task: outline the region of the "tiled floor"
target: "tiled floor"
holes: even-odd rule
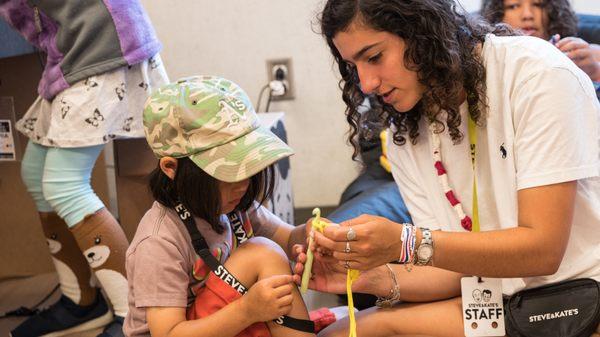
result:
[[[33,277],[4,280],[0,281],[0,315],[7,312],[23,306],[31,308],[51,292],[58,282],[55,273],[38,275]],[[309,310],[317,309],[323,307],[333,307],[339,305],[339,301],[336,295],[320,294],[309,290],[304,297]],[[21,317],[0,318],[0,337],[6,337],[10,331],[26,318]],[[46,307],[57,301],[60,296],[60,291],[58,288],[49,298],[40,305],[41,308]],[[99,329],[87,332],[74,334],[67,337],[95,337],[102,331]]]

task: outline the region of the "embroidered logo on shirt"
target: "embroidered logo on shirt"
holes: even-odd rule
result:
[[[500,147],[500,151],[503,159],[506,159],[507,155],[507,151],[504,145],[504,143],[502,143],[502,145]]]

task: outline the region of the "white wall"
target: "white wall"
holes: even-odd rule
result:
[[[297,153],[291,159],[295,206],[300,207],[337,205],[342,189],[359,173],[356,164],[351,161],[351,149],[345,142],[346,125],[343,105],[331,56],[322,37],[313,31],[311,23],[321,6],[321,0],[229,0],[225,1],[203,0],[154,1],[142,0],[164,46],[162,57],[172,80],[194,74],[206,74],[219,75],[233,80],[245,89],[255,104],[260,90],[267,80],[266,59],[292,57],[296,100],[272,103],[270,111],[285,111],[289,143]]]
[[[573,4],[576,11],[580,13],[593,14],[600,15],[600,1],[598,0],[570,0]]]
[[[469,11],[475,11],[479,9],[481,4],[481,0],[458,0],[458,2],[462,4],[464,8],[468,10]]]

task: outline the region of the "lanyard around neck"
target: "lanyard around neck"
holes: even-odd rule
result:
[[[470,152],[471,160],[473,171],[473,187],[472,210],[473,214],[472,215],[473,224],[472,231],[475,232],[479,232],[480,230],[478,208],[476,176],[476,158],[477,136],[477,127],[475,123],[469,113],[468,124],[468,128],[470,147]]]

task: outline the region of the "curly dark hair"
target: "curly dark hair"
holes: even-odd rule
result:
[[[542,7],[547,13],[548,17],[548,21],[544,23],[546,31],[549,35],[560,34],[561,37],[576,36],[577,32],[577,26],[578,22],[577,17],[571,6],[569,0],[542,0]],[[484,18],[493,24],[502,22],[504,15],[504,0],[483,0],[481,13]]]
[[[346,117],[350,126],[349,141],[354,147],[353,159],[357,158],[359,151],[357,141],[361,123],[360,107],[366,96],[359,87],[359,79],[356,69],[343,60],[333,42],[337,33],[347,30],[355,20],[375,30],[393,33],[403,39],[406,45],[405,56],[405,67],[418,73],[418,79],[425,89],[424,95],[414,108],[404,113],[398,113],[392,106],[385,104],[379,97],[371,100],[371,108],[378,110],[376,116],[384,122],[385,126],[395,125],[396,129],[393,136],[394,143],[401,145],[406,144],[406,133],[413,144],[417,142],[419,131],[418,123],[423,115],[431,123],[436,123],[436,132],[442,132],[447,125],[454,144],[463,140],[463,135],[458,128],[461,123],[459,108],[462,95],[466,90],[470,114],[474,121],[481,126],[485,123],[485,113],[487,106],[485,79],[485,69],[477,48],[484,42],[486,34],[513,35],[512,29],[505,25],[491,26],[479,18],[468,16],[453,1],[443,0],[328,0],[320,16],[321,33],[325,38],[338,65],[341,76],[340,87],[343,92],[342,97],[347,106]],[[440,115],[445,111],[447,115],[445,123],[441,121]]]

